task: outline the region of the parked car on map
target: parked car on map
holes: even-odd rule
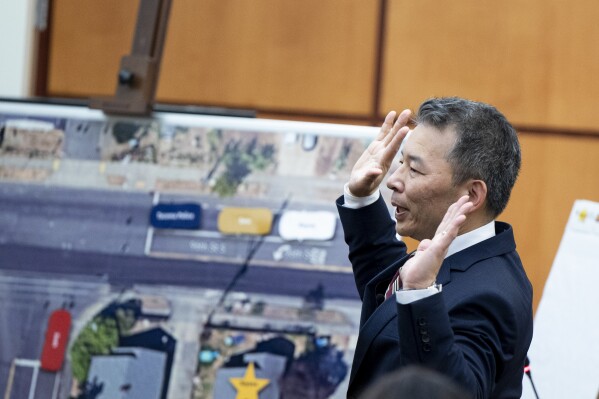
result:
[[[337,217],[333,212],[325,211],[290,211],[283,212],[279,224],[279,234],[284,240],[291,241],[304,241],[308,240],[323,241],[330,240],[334,237]]]
[[[271,231],[273,215],[270,209],[265,208],[224,207],[218,215],[217,225],[220,232],[224,234],[266,235]]]
[[[40,367],[45,371],[56,372],[62,368],[71,325],[71,315],[66,309],[60,309],[53,312],[50,316],[48,321],[44,344],[42,351]]]

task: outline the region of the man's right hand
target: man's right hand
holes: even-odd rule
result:
[[[364,197],[374,193],[379,187],[382,181],[388,172],[392,162],[399,149],[404,138],[410,129],[406,126],[410,118],[411,114],[411,110],[403,110],[395,122],[396,111],[391,111],[386,117],[379,134],[375,140],[371,142],[365,151],[357,161],[352,170],[348,186],[350,193],[356,197]]]

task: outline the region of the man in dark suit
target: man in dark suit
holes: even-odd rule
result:
[[[476,398],[519,398],[521,394],[524,361],[532,336],[532,290],[516,250],[512,228],[507,224],[495,221],[506,205],[520,168],[521,156],[516,132],[503,115],[492,106],[458,98],[430,99],[421,105],[414,130],[409,131],[410,110],[403,111],[395,122],[395,111],[388,114],[379,134],[356,163],[342,197],[337,202],[362,307],[359,335],[350,377],[348,397],[353,398],[380,377],[408,365],[418,365],[434,369],[448,376]],[[399,151],[399,163],[386,182],[392,191],[391,204],[395,209],[395,223],[391,218],[378,189]],[[396,235],[409,236],[421,242],[416,251],[408,256],[404,243]]]

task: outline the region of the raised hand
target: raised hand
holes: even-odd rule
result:
[[[460,228],[466,219],[466,215],[471,211],[473,205],[468,196],[463,196],[449,207],[443,219],[439,225],[432,240],[426,239],[421,241],[414,256],[407,261],[402,267],[400,271],[400,277],[403,289],[422,289],[431,286],[435,281],[440,268],[450,245],[457,236]]]
[[[388,171],[393,160],[398,151],[403,140],[409,130],[407,124],[411,115],[411,110],[404,110],[399,116],[395,122],[396,112],[392,110],[386,117],[379,134],[375,140],[371,142],[354,166],[351,173],[348,187],[350,192],[357,197],[362,197],[367,196],[373,193],[377,190]]]

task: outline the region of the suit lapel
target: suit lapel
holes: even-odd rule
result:
[[[394,297],[386,300],[377,308],[376,291],[378,284],[384,283],[388,283],[401,265],[406,262],[410,255],[408,254],[385,269],[376,276],[366,285],[364,295],[359,334],[351,370],[349,383],[351,383],[361,363],[373,340],[386,325],[397,316]],[[368,315],[366,319],[363,318]]]
[[[396,319],[397,315],[394,296],[383,302],[376,310],[376,316],[368,319],[360,331],[357,343],[351,370],[349,383],[350,385],[360,366],[365,355],[369,349],[371,344],[374,339],[386,325]]]
[[[373,278],[365,287],[363,301],[360,324],[360,328],[361,330],[375,311],[380,301],[377,302],[376,298],[377,294],[377,287],[381,284],[388,285],[394,275],[401,265],[403,265],[410,255],[408,254],[386,268]]]

